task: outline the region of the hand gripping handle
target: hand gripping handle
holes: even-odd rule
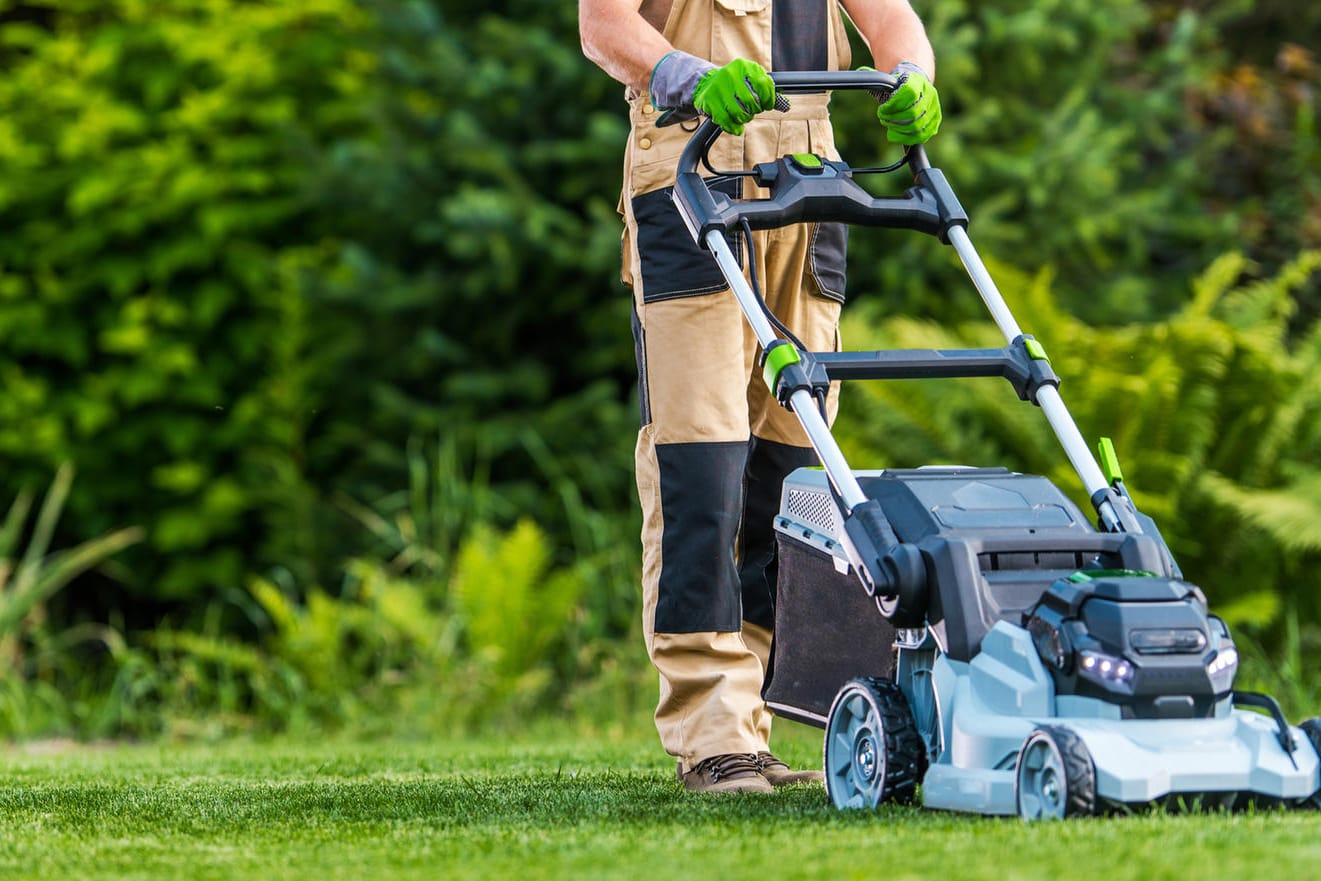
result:
[[[888,73],[866,70],[855,71],[777,72],[770,73],[776,87],[776,109],[783,112],[789,109],[789,102],[783,93],[818,92],[836,90],[864,90],[870,92],[881,102],[899,85],[899,79]],[[694,134],[679,161],[678,173],[695,172],[702,157],[723,131],[707,117]]]

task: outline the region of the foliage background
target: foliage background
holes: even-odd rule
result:
[[[10,559],[55,572],[80,548],[79,573],[4,616],[0,730],[11,735],[205,734],[241,729],[384,725],[397,712],[428,728],[490,723],[535,706],[611,722],[649,702],[650,680],[639,660],[631,451],[637,418],[627,296],[618,282],[618,174],[626,128],[620,88],[580,56],[574,5],[508,0],[475,7],[446,0],[49,0],[2,3],[0,33],[0,498],[34,499],[66,464],[78,472],[65,498],[54,485],[49,547],[36,516],[15,505]],[[1316,705],[1303,660],[1321,638],[1316,588],[1321,382],[1317,382],[1321,165],[1316,129],[1321,13],[1285,2],[1088,0],[915,2],[936,44],[947,124],[931,150],[974,217],[972,231],[1025,325],[1051,346],[1084,432],[1116,436],[1139,501],[1157,516],[1184,566],[1261,646],[1259,671]],[[859,462],[973,460],[1037,469],[1068,483],[1031,408],[908,385],[847,393],[841,433]],[[872,345],[987,339],[988,330],[953,258],[936,244],[890,233],[858,232],[851,255],[849,340]],[[847,157],[861,165],[885,156],[868,108],[842,97],[835,116]]]

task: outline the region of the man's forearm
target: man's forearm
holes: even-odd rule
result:
[[[870,50],[873,66],[881,70],[891,70],[899,63],[905,61],[917,64],[931,79],[935,79],[935,60],[933,51],[922,22],[907,0],[842,0],[842,4]]]
[[[645,94],[648,90],[651,74],[657,62],[674,48],[640,13],[640,0],[579,0],[579,23],[581,44],[585,56],[616,80]]]

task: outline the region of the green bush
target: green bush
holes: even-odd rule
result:
[[[260,632],[256,641],[241,640],[218,627],[226,610],[216,604],[201,625],[186,629],[163,627],[141,635],[114,652],[116,674],[97,715],[75,733],[208,738],[236,732],[351,730],[360,733],[461,731],[533,710],[544,711],[559,706],[580,676],[597,674],[581,663],[599,656],[573,654],[586,616],[580,605],[583,589],[593,578],[590,564],[558,569],[550,561],[550,540],[540,528],[525,519],[506,533],[478,526],[456,550],[449,584],[419,573],[405,576],[378,562],[362,559],[350,562],[343,584],[333,591],[254,578],[249,585],[251,601],[246,603]],[[0,715],[0,733],[24,733],[9,716]],[[16,681],[12,693],[31,702],[31,690]]]
[[[14,719],[0,713],[0,735],[41,731],[46,722],[15,728],[18,709],[49,698],[56,729],[85,736],[123,735],[209,738],[235,732],[350,730],[355,732],[456,731],[569,706],[607,727],[620,712],[632,718],[646,689],[638,686],[645,659],[638,630],[636,522],[588,510],[565,477],[551,472],[544,480],[575,543],[571,561],[557,562],[553,536],[526,517],[501,529],[505,504],[484,478],[490,467],[449,441],[426,451],[417,445],[408,452],[409,485],[370,506],[343,497],[338,501],[364,532],[355,542],[371,552],[345,561],[340,580],[328,585],[300,582],[288,569],[250,578],[245,588],[208,603],[201,614],[149,630],[108,633],[109,664],[86,672],[87,688],[98,695],[93,707],[80,715],[28,678],[14,677],[0,707],[14,707]],[[633,638],[623,650],[613,637],[626,630]],[[249,633],[235,632],[235,619],[248,622]]]
[[[947,120],[929,147],[931,161],[944,170],[972,218],[970,233],[986,253],[1028,270],[1051,265],[1059,273],[1058,296],[1067,309],[1095,323],[1115,324],[1162,318],[1178,308],[1188,279],[1224,251],[1243,248],[1270,275],[1302,249],[1321,245],[1321,164],[1317,163],[1316,117],[1321,98],[1317,65],[1307,49],[1278,42],[1290,38],[1306,45],[1304,28],[1280,34],[1280,12],[1233,0],[1192,4],[1075,0],[986,2],[917,2],[937,51],[938,80]],[[951,320],[972,319],[977,313],[949,295],[962,274],[952,256],[907,234],[856,232],[849,287],[869,296],[872,315],[902,312]],[[837,123],[847,159],[866,165],[880,140],[871,115],[837,99]]]
[[[123,576],[137,601],[216,598],[254,573],[286,566],[302,584],[332,579],[359,534],[332,502],[338,495],[376,499],[405,482],[409,437],[447,435],[488,451],[509,510],[538,517],[556,509],[535,476],[526,438],[542,443],[592,503],[616,509],[626,491],[630,426],[628,303],[610,282],[617,249],[611,188],[601,185],[600,162],[614,170],[621,119],[589,112],[605,99],[604,84],[586,88],[578,47],[490,15],[450,22],[419,2],[116,2],[43,4],[40,24],[0,21],[9,70],[0,85],[0,344],[0,455],[8,464],[0,488],[14,486],[64,460],[76,461],[85,476],[65,518],[69,535],[94,534],[124,523],[141,523],[148,533]],[[573,20],[568,7],[552,16],[561,27]],[[554,546],[567,549],[573,538],[557,532]]]
[[[0,401],[0,455],[11,464],[3,478],[7,487],[64,460],[76,461],[85,478],[70,504],[66,527],[84,535],[126,523],[142,523],[149,537],[132,560],[135,588],[160,597],[183,597],[217,585],[238,584],[258,553],[277,558],[293,553],[301,537],[263,528],[283,511],[299,507],[307,491],[299,461],[311,413],[299,386],[304,364],[291,361],[303,305],[286,269],[308,218],[306,163],[341,133],[364,125],[362,104],[373,61],[354,46],[369,20],[354,4],[332,0],[295,4],[173,2],[147,5],[126,1],[52,6],[50,31],[5,26],[13,56],[0,86],[0,369],[7,392]]]

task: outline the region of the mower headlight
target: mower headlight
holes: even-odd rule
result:
[[[1079,670],[1088,677],[1105,685],[1114,685],[1131,687],[1134,676],[1134,667],[1126,659],[1105,653],[1082,649],[1079,653]]]
[[[1206,662],[1206,671],[1210,674],[1212,679],[1227,672],[1231,673],[1238,669],[1238,650],[1234,649],[1234,645],[1215,652],[1215,656]]]
[[[1148,628],[1130,631],[1130,643],[1136,651],[1142,654],[1166,654],[1199,653],[1207,647],[1207,637],[1199,628]]]

